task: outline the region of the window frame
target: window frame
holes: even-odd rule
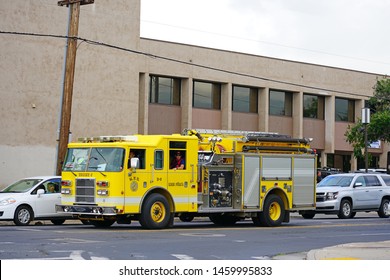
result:
[[[194,108],[205,109],[217,110],[221,110],[222,88],[222,84],[220,83],[207,81],[197,80],[193,80],[192,99],[192,107]],[[197,93],[196,90],[196,84],[199,84],[210,84],[211,86],[211,92],[203,92]],[[208,100],[205,102],[197,102],[197,100],[196,96],[200,96],[200,93],[207,94],[207,96],[202,96]],[[209,105],[207,106],[201,105],[205,103]]]
[[[279,116],[292,117],[293,115],[293,92],[280,90],[270,89],[268,94],[269,98],[269,115],[274,116]],[[282,100],[278,100],[282,102],[283,102],[283,108],[281,111],[279,106],[274,110],[271,109],[272,103],[271,97],[272,93],[284,94]],[[284,113],[278,113],[276,112],[277,110],[282,112]],[[277,102],[277,99],[273,99],[276,100]]]
[[[232,110],[233,112],[252,113],[257,114],[258,112],[258,101],[259,99],[258,88],[240,85],[233,85],[232,88]],[[236,106],[237,102],[240,102],[240,99],[236,98],[236,89],[246,89],[250,90],[247,93],[247,100],[245,100],[241,99],[241,102],[247,102],[249,106],[246,106],[245,110],[241,109],[245,106]],[[243,95],[243,92],[239,93]]]
[[[182,82],[180,78],[175,78],[175,77],[155,75],[152,74],[148,76],[150,77],[149,86],[150,86],[149,91],[149,103],[152,104],[166,105],[179,106],[181,105],[181,88]],[[162,84],[160,83],[160,79],[170,79],[170,84],[165,86],[169,88],[169,92],[164,92],[161,88]],[[167,100],[166,95],[169,95],[169,102],[161,101],[162,100]],[[156,81],[155,83],[154,78]]]

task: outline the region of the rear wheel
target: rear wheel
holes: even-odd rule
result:
[[[190,213],[182,213],[181,215],[180,213],[179,219],[183,222],[190,222],[194,219],[194,215]]]
[[[14,223],[19,226],[26,226],[32,221],[34,216],[33,213],[32,209],[29,206],[25,205],[20,205],[16,210],[14,216]]]
[[[253,221],[256,226],[264,226],[271,227],[280,226],[284,219],[285,213],[285,209],[283,201],[278,195],[269,195],[266,199],[264,204],[263,211],[259,212],[257,216],[252,218]]]
[[[214,224],[222,226],[231,226],[235,224],[239,219],[237,217],[229,215],[219,214],[213,214],[209,216],[210,222],[211,220]]]
[[[386,199],[386,198],[382,200],[380,207],[377,213],[378,213],[378,216],[382,218],[388,218],[390,216],[390,212],[389,205],[390,204],[389,199]]]
[[[108,228],[113,224],[114,224],[115,221],[113,220],[90,220],[89,223],[90,224],[98,228]]]
[[[51,222],[55,225],[62,225],[65,221],[65,219],[52,219]]]
[[[304,219],[313,219],[315,215],[314,213],[305,213],[301,214]]]
[[[352,211],[352,205],[350,201],[346,199],[343,199],[340,204],[340,208],[339,210],[338,217],[341,219],[349,219],[354,217],[356,213]]]
[[[170,212],[170,207],[167,199],[163,195],[155,193],[150,195],[145,202],[142,207],[142,211],[140,217],[140,224],[144,227],[150,229],[160,229],[169,227],[173,222],[173,213]]]

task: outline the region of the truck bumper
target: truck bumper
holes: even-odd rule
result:
[[[117,215],[117,209],[114,207],[103,207],[95,205],[56,205],[56,212],[72,214],[73,215],[90,215],[97,216],[95,215],[113,216]]]

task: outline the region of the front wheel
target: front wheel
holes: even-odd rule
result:
[[[256,226],[264,226],[271,227],[280,226],[284,219],[285,213],[285,209],[283,201],[278,195],[269,195],[266,199],[264,204],[263,211],[258,213],[257,216],[252,218],[253,221]]]
[[[14,223],[19,226],[27,226],[33,219],[33,213],[32,209],[29,206],[23,205],[17,208],[14,215]]]
[[[151,194],[143,204],[139,222],[144,228],[151,229],[160,229],[169,227],[172,222],[173,224],[173,213],[170,212],[170,207],[167,199],[163,195],[156,193]]]
[[[382,200],[380,207],[377,213],[378,213],[378,216],[382,218],[388,218],[390,216],[390,212],[389,205],[390,204],[389,199],[386,199],[386,198]]]
[[[352,205],[350,201],[346,199],[343,199],[341,202],[339,211],[338,216],[341,219],[349,219],[354,217],[356,213],[352,211]]]

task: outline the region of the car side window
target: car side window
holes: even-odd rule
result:
[[[386,185],[386,186],[390,186],[390,176],[381,176]]]
[[[376,176],[365,176],[366,184],[368,186],[381,186],[381,184],[379,180]]]
[[[364,177],[361,176],[357,178],[355,182],[355,184],[358,183],[362,183],[362,186],[365,187],[366,185],[366,183]]]

